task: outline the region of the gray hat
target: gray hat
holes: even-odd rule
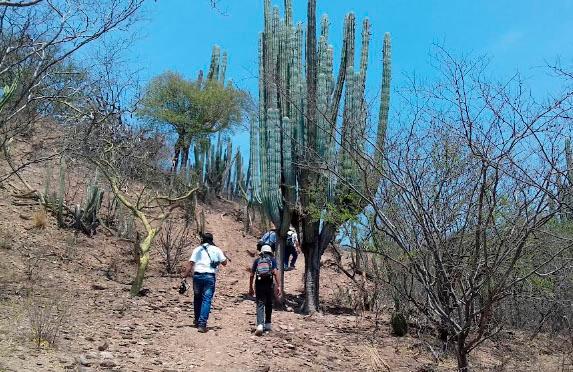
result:
[[[263,245],[260,252],[261,254],[266,253],[273,254],[273,253],[272,249],[270,245]]]

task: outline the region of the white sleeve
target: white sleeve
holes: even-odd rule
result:
[[[218,250],[219,262],[222,262],[226,260],[227,259],[222,250],[219,248]]]
[[[198,259],[198,250],[199,252],[198,248],[195,248],[192,253],[191,257],[190,257],[189,261],[196,263]]]

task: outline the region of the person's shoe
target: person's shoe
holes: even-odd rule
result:
[[[265,332],[266,331],[270,331],[268,332],[272,331],[272,323],[265,323],[263,328]]]
[[[198,322],[196,321],[193,322],[193,327],[196,328],[198,328]]]
[[[255,331],[255,335],[258,336],[259,336],[263,335],[264,329],[264,328],[263,324],[259,324],[256,329]]]
[[[206,326],[198,326],[198,332],[201,333],[206,333],[207,331],[207,330]]]
[[[297,268],[293,265],[291,265],[289,269],[290,270],[294,270]]]

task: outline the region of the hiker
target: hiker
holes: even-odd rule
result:
[[[296,261],[300,252],[300,245],[297,234],[294,228],[292,225],[287,233],[286,245],[284,251],[284,260],[283,262],[284,266],[284,270],[294,270]],[[292,255],[292,259],[289,266],[289,260]]]
[[[181,278],[185,279],[193,271],[194,310],[194,326],[198,327],[198,332],[204,333],[207,332],[207,323],[215,290],[216,276],[219,264],[227,266],[227,259],[220,248],[214,245],[212,233],[204,233],[202,237],[201,245],[195,248],[183,273]]]
[[[280,285],[276,263],[271,246],[265,244],[261,248],[260,257],[253,262],[249,283],[249,296],[256,295],[256,325],[255,335],[260,336],[265,331],[272,331],[271,321],[273,306],[274,290],[276,290],[278,296],[280,296]]]
[[[257,248],[259,252],[260,252],[263,245],[269,245],[271,248],[273,253],[275,252],[276,246],[277,235],[276,234],[276,228],[273,228],[262,235],[257,244]]]

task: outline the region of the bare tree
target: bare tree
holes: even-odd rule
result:
[[[77,80],[81,80],[83,72],[74,56],[81,50],[101,39],[111,32],[125,29],[137,20],[137,14],[143,4],[143,0],[105,0],[94,7],[92,2],[84,0],[76,1],[69,0],[41,1],[4,1],[0,3],[0,83],[5,86],[16,86],[13,93],[0,114],[0,145],[11,169],[8,174],[0,175],[0,179],[4,180],[17,173],[29,164],[26,160],[15,161],[8,145],[18,140],[18,136],[29,133],[38,118],[49,116],[53,117],[57,106],[70,108],[69,112],[74,113],[73,104],[82,93]],[[32,189],[25,181],[21,180],[27,188]],[[47,158],[59,155],[50,154]]]
[[[435,85],[423,86],[414,81],[411,89],[404,93],[405,105],[399,118],[402,124],[386,147],[384,163],[378,164],[358,153],[353,155],[367,161],[384,177],[381,186],[373,193],[349,180],[344,181],[369,202],[369,210],[373,215],[371,222],[363,226],[375,237],[373,251],[385,260],[388,271],[396,274],[390,281],[396,291],[437,327],[444,346],[455,344],[459,371],[469,371],[469,353],[501,329],[499,307],[516,286],[533,278],[543,278],[571,266],[570,255],[573,239],[549,226],[558,211],[553,206],[557,197],[555,178],[562,171],[563,117],[567,114],[570,92],[539,104],[530,96],[518,74],[506,82],[496,83],[487,78],[487,64],[484,59],[457,59],[440,48],[437,59],[442,78]],[[363,183],[373,174],[363,172]]]

